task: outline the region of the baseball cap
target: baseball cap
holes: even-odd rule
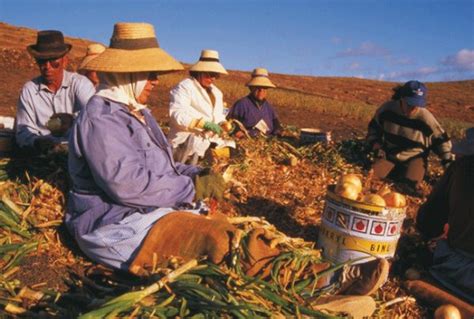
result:
[[[408,105],[411,106],[426,107],[426,100],[427,90],[426,86],[422,83],[418,81],[413,80],[407,82],[403,85],[401,90],[402,96]]]

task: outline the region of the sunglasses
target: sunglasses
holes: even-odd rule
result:
[[[61,58],[56,58],[58,59],[36,59],[36,62],[38,66],[43,67],[47,65],[49,63],[51,67],[52,68],[56,69],[60,67],[61,65]]]

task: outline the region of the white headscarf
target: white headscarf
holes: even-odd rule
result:
[[[138,102],[137,99],[143,91],[148,80],[149,72],[135,72],[131,73],[98,73],[100,81],[100,84],[96,95],[109,99],[116,102],[122,103],[130,107],[134,110],[138,111],[147,107],[147,106]]]

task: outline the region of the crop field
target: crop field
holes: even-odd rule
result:
[[[262,226],[272,235],[272,242],[284,252],[274,261],[270,278],[264,280],[247,276],[240,270],[239,257],[246,247],[240,246],[232,253],[229,264],[217,266],[203,259],[190,261],[172,260],[165,267],[155,267],[152,277],[140,278],[95,264],[82,253],[62,224],[69,187],[67,168],[67,154],[52,154],[40,157],[23,156],[13,157],[5,156],[0,159],[0,317],[53,318],[106,318],[118,317],[141,318],[253,318],[258,317],[337,318],[344,317],[344,313],[330,313],[316,308],[313,302],[326,293],[316,288],[319,276],[311,269],[323,260],[317,242],[328,186],[334,184],[341,174],[352,173],[361,174],[366,190],[375,191],[385,186],[370,178],[369,169],[373,154],[367,151],[364,141],[367,125],[377,107],[391,97],[391,90],[397,83],[350,78],[328,78],[270,74],[278,88],[269,92],[269,100],[276,108],[285,129],[283,138],[239,139],[237,155],[229,159],[212,160],[207,158],[199,164],[212,167],[226,176],[227,186],[223,201],[212,204],[213,210],[225,214],[240,231],[243,241],[251,229]],[[374,296],[376,318],[430,318],[434,309],[408,293],[405,287],[406,273],[409,269],[423,276],[430,256],[414,225],[417,211],[443,172],[438,159],[433,157],[419,197],[407,196],[407,210],[400,240],[393,258],[388,282]],[[0,115],[14,116],[19,91],[25,82],[37,75],[36,66],[23,48],[34,40],[35,31],[0,23]],[[428,83],[430,94],[430,108],[453,138],[459,138],[465,128],[474,126],[474,80],[460,82]],[[150,108],[166,133],[168,122],[169,90],[186,76],[185,72],[162,76],[151,99]],[[233,70],[217,81],[228,107],[248,92],[245,84],[249,77],[249,72]],[[332,131],[333,142],[301,145],[299,138],[300,129],[306,127]],[[67,38],[74,46],[71,56],[70,69],[75,69],[89,41]],[[344,265],[334,265],[327,272],[331,272]]]

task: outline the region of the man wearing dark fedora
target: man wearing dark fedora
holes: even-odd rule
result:
[[[67,141],[69,131],[75,115],[86,105],[89,99],[95,92],[94,87],[86,77],[65,70],[68,60],[66,55],[71,50],[72,45],[64,42],[63,34],[59,31],[54,30],[38,31],[36,43],[27,47],[28,52],[35,60],[40,72],[40,76],[26,83],[22,89],[17,106],[16,121],[16,142],[22,148],[33,148],[41,153]]]

